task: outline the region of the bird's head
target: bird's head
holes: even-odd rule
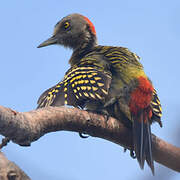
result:
[[[74,50],[81,48],[84,48],[88,47],[90,48],[96,45],[97,43],[96,33],[95,28],[91,21],[86,17],[82,15],[78,14],[70,14],[59,21],[55,26],[53,36],[48,39],[39,45],[38,48],[50,45],[57,44],[64,45],[62,46],[68,47]]]

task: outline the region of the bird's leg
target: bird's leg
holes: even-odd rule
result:
[[[111,106],[120,101],[121,98],[122,100],[122,96],[120,93],[120,95],[113,97],[107,101],[104,105],[105,108]]]
[[[105,121],[107,122],[110,116],[108,112],[102,107],[103,108],[98,107],[97,109],[86,109],[87,112],[90,112],[102,115],[105,117]],[[87,133],[83,132],[79,132],[79,136],[82,138],[87,138],[90,136],[88,135],[83,135]],[[77,108],[82,109],[84,109],[84,107],[78,106],[77,107]]]
[[[98,108],[100,109],[92,110],[87,109],[86,111],[93,113],[100,114],[98,115],[103,115],[106,121],[107,122],[110,116],[108,112],[104,109]]]
[[[110,116],[110,115],[104,106],[104,104],[102,103],[100,103],[96,101],[93,102],[91,101],[87,102],[86,103],[86,111],[102,115],[104,116],[106,121],[108,121],[108,120]]]
[[[117,99],[118,98],[114,97],[112,98],[105,103],[104,106],[105,107],[107,107],[113,105],[115,102],[116,104]]]
[[[108,112],[104,109],[99,108],[95,110],[90,110],[88,109],[85,111],[89,112],[99,114],[104,116],[106,122],[107,122],[110,116]],[[83,135],[87,133],[85,133],[79,132],[79,136],[82,138],[88,138],[89,136],[88,135],[86,136]]]

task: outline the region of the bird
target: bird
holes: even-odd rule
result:
[[[133,133],[134,148],[130,152],[135,152],[135,156],[137,159],[142,170],[146,161],[152,172],[154,175],[154,160],[152,152],[152,145],[151,124],[156,121],[162,127],[161,117],[162,115],[162,111],[161,104],[156,91],[149,77],[145,74],[143,66],[140,61],[140,57],[125,47],[115,46],[107,46],[99,45],[97,41],[97,36],[95,27],[91,21],[85,16],[77,13],[73,13],[64,17],[55,25],[53,35],[37,47],[39,48],[51,45],[61,45],[69,48],[73,51],[69,61],[70,67],[65,74],[63,79],[54,86],[46,90],[38,99],[38,108],[41,108],[49,106],[60,106],[69,105],[90,111],[114,117],[122,122],[127,127],[131,129]]]

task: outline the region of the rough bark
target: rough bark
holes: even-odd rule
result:
[[[119,121],[115,119],[110,117],[108,121],[101,115],[96,114],[74,108],[60,107],[49,107],[31,111],[27,112],[17,112],[5,107],[0,106],[0,133],[6,137],[10,138],[13,142],[23,146],[28,146],[34,141],[38,140],[40,137],[49,132],[53,132],[63,130],[79,132],[85,132],[93,137],[97,137],[105,139],[120,145],[128,149],[133,149],[132,133],[130,129],[128,129]],[[163,165],[176,171],[180,172],[180,148],[176,147],[153,135],[153,152],[154,160],[159,163]]]
[[[3,180],[30,180],[30,179],[16,164],[8,160],[5,155],[1,152],[0,153],[0,179]]]

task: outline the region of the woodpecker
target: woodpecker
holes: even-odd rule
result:
[[[67,47],[73,50],[72,56],[69,61],[70,69],[65,74],[63,80],[47,90],[41,95],[38,101],[38,108],[49,106],[56,106],[71,105],[75,107],[79,107],[91,111],[100,112],[105,112],[109,115],[122,121],[128,128],[132,129],[134,144],[134,152],[141,168],[143,169],[146,160],[154,175],[154,162],[152,152],[152,142],[150,125],[154,122],[158,122],[161,127],[162,127],[161,119],[162,113],[160,101],[154,88],[152,83],[145,73],[139,57],[134,53],[124,47],[104,46],[98,45],[95,28],[91,21],[85,16],[78,14],[70,14],[59,21],[55,26],[52,37],[51,37],[39,45],[38,48],[55,44]]]

